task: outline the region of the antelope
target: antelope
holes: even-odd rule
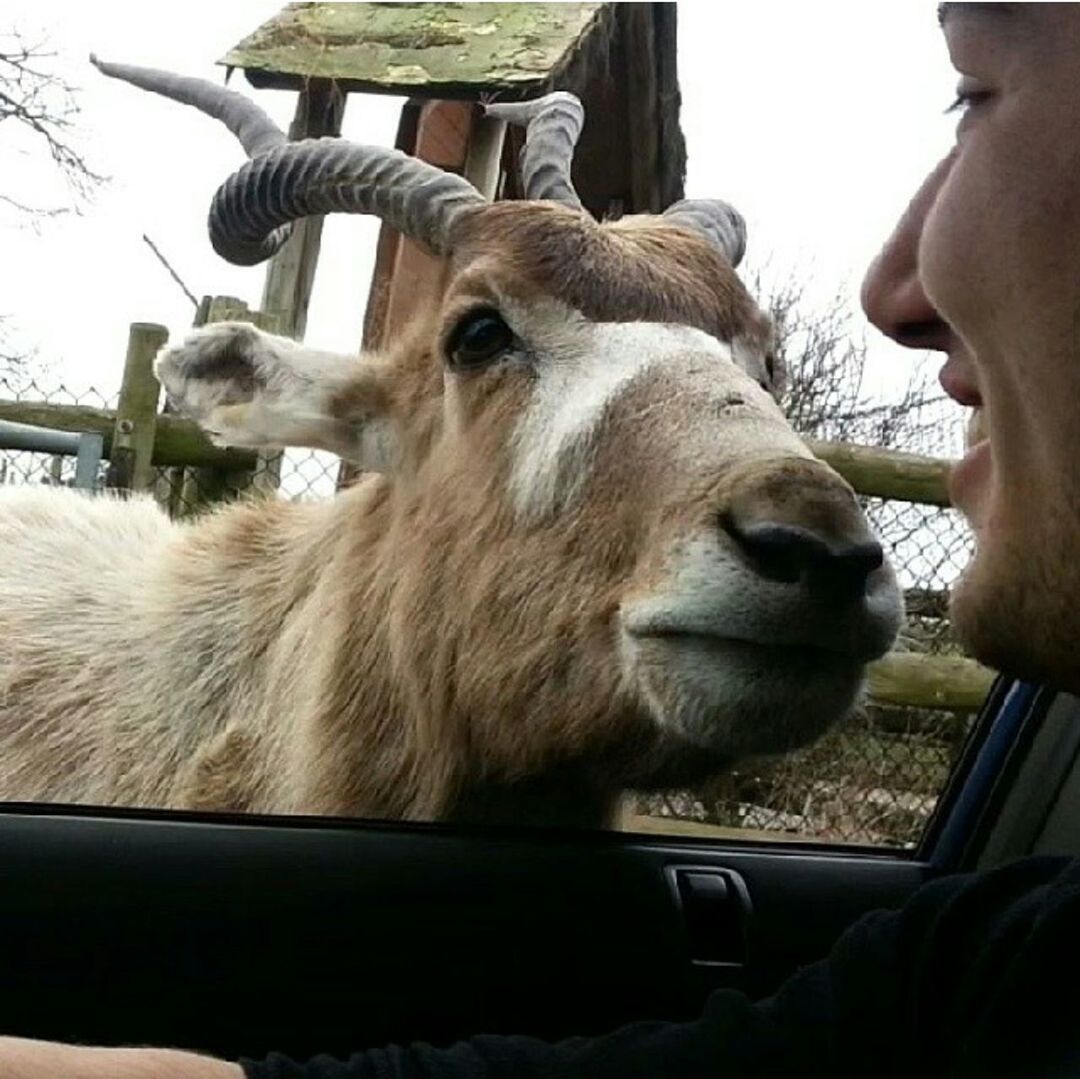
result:
[[[281,247],[293,221],[318,212],[372,213],[448,261],[448,284],[381,353],[338,356],[234,322],[205,326],[159,355],[156,369],[171,399],[224,446],[331,449],[366,475],[324,504],[265,499],[231,504],[192,522],[170,522],[149,499],[92,498],[53,489],[7,489],[0,496],[0,793],[9,799],[430,820],[588,826],[609,824],[624,792],[692,785],[748,755],[781,753],[809,742],[854,707],[868,663],[891,647],[902,616],[897,582],[848,485],[804,446],[779,409],[771,329],[735,272],[745,245],[744,220],[727,203],[685,199],[662,213],[599,223],[581,206],[569,173],[584,110],[570,93],[486,106],[490,115],[525,126],[524,201],[490,203],[464,179],[396,151],[332,138],[291,142],[251,100],[207,82],[95,60],[100,71],[217,116],[238,138],[251,159],[219,188],[210,210],[209,238],[224,259],[253,266]]]

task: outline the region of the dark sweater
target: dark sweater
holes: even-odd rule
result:
[[[725,1079],[761,1076],[988,1079],[1060,1079],[1080,1076],[1080,862],[1035,857],[991,873],[942,879],[923,887],[901,911],[867,914],[843,935],[827,958],[798,972],[771,998],[755,1003],[735,991],[716,991],[694,1023],[637,1023],[602,1038],[579,1038],[552,1044],[526,1037],[479,1036],[442,1050],[422,1044],[364,1051],[343,1062],[321,1057],[301,1065],[275,1054],[261,1062],[241,1061],[248,1079],[586,1079]]]

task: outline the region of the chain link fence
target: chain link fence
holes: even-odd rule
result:
[[[649,817],[658,831],[673,821],[728,835],[735,829],[777,839],[806,838],[839,843],[910,846],[916,842],[943,787],[970,725],[970,713],[867,705],[810,747],[776,759],[749,762],[695,791],[638,797],[635,812]],[[932,654],[956,652],[946,617],[947,594],[971,554],[971,539],[957,512],[939,507],[870,498],[862,500],[874,527],[892,557],[908,599],[909,613],[899,648]],[[255,475],[176,467],[158,469],[154,496],[173,517],[186,517],[259,487],[276,488],[278,496],[294,500],[324,499],[334,495],[339,459],[328,453],[287,451],[282,457],[261,462]],[[34,380],[20,382],[0,376],[0,399],[22,402],[115,408],[115,394]],[[0,484],[72,484],[74,459],[0,449]],[[955,453],[954,431],[942,433],[943,448]]]
[[[747,762],[694,791],[643,796],[637,801],[639,814],[701,825],[704,835],[716,828],[726,835],[734,829],[752,830],[755,838],[772,837],[778,840],[811,838],[823,842],[911,848],[917,843],[955,764],[973,720],[973,713],[865,703],[847,720],[839,724],[810,747],[780,757]],[[906,594],[908,613],[897,648],[930,655],[958,653],[947,619],[947,594],[971,554],[971,540],[965,524],[955,510],[874,499],[864,500],[871,523],[894,562]]]
[[[225,501],[232,500],[261,485],[277,487],[280,496],[299,501],[332,497],[335,490],[338,460],[334,455],[315,451],[289,451],[277,458],[262,461],[254,474],[224,472],[214,469],[170,467],[156,469],[155,498],[173,517],[187,517]],[[10,375],[0,377],[0,400],[39,405],[62,405],[85,406],[98,409],[115,409],[118,393],[107,393],[93,387],[78,389],[64,383],[51,383],[41,378],[20,380]],[[72,457],[0,448],[0,484],[37,484],[59,486],[72,486],[75,462]],[[104,485],[104,464],[98,481]],[[261,474],[268,471],[271,475],[264,481]]]
[[[752,830],[755,838],[814,839],[822,842],[911,848],[917,843],[955,764],[974,718],[974,713],[867,703],[810,747],[776,758],[747,762],[694,791],[643,796],[638,801],[638,813],[703,826],[700,831]],[[973,553],[973,539],[959,511],[936,506],[865,497],[860,499],[872,526],[892,560],[905,595],[907,614],[897,649],[934,656],[960,654],[948,621],[948,594]],[[947,457],[957,455],[962,443],[961,420],[944,408],[935,413],[908,450]]]

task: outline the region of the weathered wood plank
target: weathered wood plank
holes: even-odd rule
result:
[[[460,4],[292,3],[225,54],[222,65],[243,68],[254,86],[295,89],[311,78],[334,80],[343,91],[379,92],[449,98],[474,96],[478,88],[524,92],[538,90],[566,55],[580,49],[605,5],[601,3],[526,4],[520,3]]]
[[[315,215],[295,221],[288,239],[268,262],[260,306],[261,316],[258,324],[263,328],[299,341],[303,340],[320,248],[324,215]],[[288,137],[294,141],[340,135],[347,98],[332,81],[313,78],[301,88]],[[280,487],[283,452],[259,452],[257,466],[252,482],[255,489],[269,493]]]
[[[810,445],[818,456],[840,472],[860,494],[942,506],[949,505],[943,482],[951,463],[945,460],[862,446],[817,442]],[[187,464],[232,469],[253,467],[255,455],[248,451],[215,447],[192,422],[163,414],[157,419],[162,436],[156,440],[153,461],[155,465]],[[114,411],[89,407],[0,400],[0,419],[52,427],[69,431],[92,430],[106,434],[106,454],[111,452]],[[372,337],[382,328],[376,323]]]
[[[971,659],[959,656],[892,652],[869,666],[867,692],[869,700],[883,704],[955,711],[974,711],[981,707],[995,678],[994,672]]]
[[[168,339],[168,330],[162,325],[146,323],[134,323],[130,325],[128,345],[117,410],[114,432],[109,452],[110,464],[106,474],[106,486],[113,489],[133,491],[148,491],[155,481],[152,462],[160,385],[153,371],[153,359]]]
[[[371,352],[384,347],[397,331],[409,321],[424,303],[436,303],[444,290],[449,265],[384,222],[380,231],[364,324],[362,348]],[[425,161],[456,172],[464,172],[467,162],[475,108],[467,102],[428,101],[417,107],[408,107],[404,110],[395,147]],[[354,482],[361,472],[349,462],[342,462],[338,470],[337,487],[342,488]],[[495,128],[489,135],[495,139],[499,133]]]
[[[255,454],[247,450],[222,448],[214,445],[193,422],[173,415],[158,415],[152,461],[155,466],[187,465],[235,470],[252,469],[255,464]],[[110,456],[116,417],[116,411],[91,407],[20,401],[0,400],[0,419],[54,428],[73,432],[96,431],[104,435],[106,456]]]
[[[289,238],[268,264],[260,306],[260,310],[275,321],[277,333],[299,340],[303,338],[321,240],[324,218],[322,214],[295,221]],[[345,95],[330,81],[313,78],[299,93],[293,120],[289,130],[289,138],[294,141],[340,135],[345,106]]]
[[[622,23],[624,60],[628,67],[627,89],[628,157],[625,167],[628,171],[632,213],[658,213],[665,208],[661,203],[660,189],[661,179],[659,156],[660,122],[654,32],[653,4],[629,4],[623,11]]]
[[[507,127],[506,122],[489,117],[478,116],[473,119],[466,157],[462,173],[488,200],[495,201],[498,192],[504,144]]]

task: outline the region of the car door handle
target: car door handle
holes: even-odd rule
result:
[[[749,894],[742,877],[733,871],[704,866],[667,866],[667,873],[685,923],[691,960],[694,964],[713,966],[743,966],[747,963],[750,919],[752,910]]]

